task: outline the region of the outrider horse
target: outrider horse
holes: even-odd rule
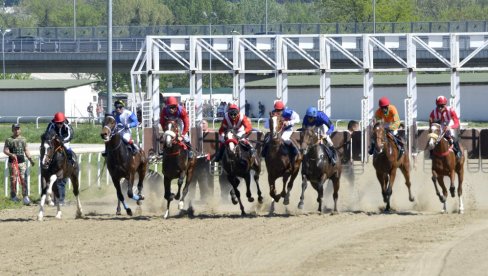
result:
[[[446,201],[448,196],[448,192],[444,183],[444,176],[448,176],[450,179],[450,192],[452,197],[455,197],[455,189],[454,182],[455,174],[458,174],[458,195],[459,199],[458,212],[463,215],[464,209],[462,194],[462,186],[464,174],[464,161],[465,163],[464,155],[457,159],[448,140],[444,137],[445,133],[439,124],[433,123],[430,129],[428,146],[432,151],[432,180],[438,197],[443,205],[442,213],[447,212],[447,205]],[[442,195],[440,192],[435,181],[437,180],[442,189]]]
[[[324,189],[324,184],[328,179],[332,180],[334,192],[333,193],[334,206],[333,213],[337,213],[337,207],[338,193],[340,186],[340,179],[342,171],[342,164],[338,161],[334,166],[331,162],[328,156],[331,149],[320,141],[318,136],[315,131],[315,127],[305,127],[300,134],[300,141],[301,151],[303,152],[302,169],[302,191],[298,208],[303,210],[304,200],[304,193],[307,187],[307,181],[310,181],[313,187],[318,193],[317,201],[319,205],[317,210],[322,213],[322,201]]]
[[[162,135],[163,149],[162,147],[163,163],[162,170],[164,178],[164,197],[167,201],[167,209],[164,216],[165,219],[169,217],[170,204],[173,199],[180,200],[178,206],[181,211],[184,206],[184,200],[188,192],[190,183],[193,175],[193,171],[196,163],[196,158],[194,157],[190,159],[188,157],[188,152],[183,142],[178,139],[179,132],[178,131],[178,124],[174,121],[168,120],[163,128],[167,130]],[[178,189],[177,194],[171,193],[171,181],[177,177]],[[184,179],[185,181],[185,185],[183,191],[183,196],[181,196],[181,189]]]
[[[269,135],[266,147],[267,147],[267,152],[265,157],[265,161],[268,174],[268,179],[270,190],[270,194],[274,201],[275,202],[279,202],[280,197],[284,197],[283,204],[288,205],[291,190],[293,186],[293,183],[299,172],[302,155],[300,152],[294,157],[293,164],[288,152],[288,148],[282,140],[281,136],[283,129],[283,121],[281,117],[274,114],[270,113],[269,125],[270,129]],[[281,194],[276,194],[276,190],[275,181],[282,176],[283,179],[283,188]]]
[[[392,133],[386,131],[383,124],[379,122],[374,125],[373,130],[373,138],[375,142],[375,146],[373,160],[373,165],[376,171],[377,178],[380,183],[382,191],[383,199],[386,204],[385,212],[390,211],[390,201],[397,170],[398,167],[403,174],[409,195],[409,199],[412,203],[415,200],[411,193],[410,170],[409,156],[406,153],[399,157],[399,150],[396,144]]]
[[[44,216],[44,205],[46,201],[46,197],[47,191],[50,185],[50,179],[52,175],[56,175],[58,181],[69,177],[73,186],[73,194],[75,195],[77,207],[76,218],[82,218],[82,208],[79,196],[79,178],[78,180],[79,166],[77,160],[73,164],[68,159],[63,142],[53,130],[49,132],[44,134],[41,138],[42,141],[41,146],[41,181],[42,189],[40,205],[40,210],[38,216],[38,220],[42,221]],[[57,211],[56,218],[61,219],[62,213],[60,209],[60,200],[57,200]],[[59,199],[59,191],[56,184],[54,185],[53,190],[55,197]],[[74,153],[73,159],[76,160],[76,157]]]
[[[121,203],[129,216],[132,216],[132,211],[125,202],[120,183],[121,179],[124,178],[128,181],[128,188],[127,193],[128,197],[136,201],[138,205],[141,205],[144,198],[142,194],[143,182],[146,174],[148,161],[143,150],[141,149],[135,154],[124,141],[117,127],[116,121],[114,117],[110,115],[106,115],[102,127],[101,134],[100,134],[105,143],[106,161],[107,167],[111,177],[117,193],[118,203],[116,211],[117,216],[121,214],[121,210],[120,205]],[[133,189],[133,185],[136,173],[138,173],[138,183],[137,187],[138,193],[134,194]]]
[[[250,190],[251,174],[252,169],[254,172],[254,179],[256,183],[258,195],[258,202],[262,203],[263,199],[259,184],[259,175],[261,170],[259,157],[251,152],[251,146],[242,141],[238,141],[236,134],[232,131],[228,131],[225,135],[224,152],[222,160],[222,166],[226,173],[229,181],[233,188],[232,188],[230,192],[232,203],[235,204],[239,203],[241,211],[241,215],[246,215],[240,196],[240,192],[238,189],[239,181],[238,176],[244,179],[246,183],[246,195],[249,202],[255,202]]]

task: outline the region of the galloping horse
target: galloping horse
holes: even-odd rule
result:
[[[428,146],[432,151],[432,179],[437,195],[443,205],[442,213],[446,212],[447,206],[446,200],[448,196],[448,192],[444,183],[444,176],[449,176],[450,180],[450,192],[452,197],[455,197],[455,189],[454,182],[455,174],[458,174],[458,193],[459,201],[458,212],[463,215],[464,209],[462,194],[462,186],[464,174],[464,165],[465,159],[464,155],[457,159],[453,151],[452,147],[444,136],[446,132],[443,132],[440,124],[434,123],[431,126],[430,130]],[[436,182],[436,178],[442,189],[442,195],[439,191]]]
[[[300,164],[302,160],[302,154],[299,152],[295,158],[293,165],[289,156],[287,147],[280,137],[283,129],[283,121],[281,116],[277,116],[270,112],[269,128],[270,127],[268,146],[267,144],[268,149],[265,158],[266,167],[268,172],[268,180],[270,188],[270,194],[274,201],[275,202],[279,202],[280,197],[284,197],[283,204],[288,205],[291,190],[293,186],[293,183],[298,174],[300,168]],[[281,194],[276,194],[275,182],[279,177],[283,177],[283,188]],[[286,193],[285,190],[285,185],[286,187]]]
[[[342,166],[340,162],[335,165],[331,164],[327,155],[327,146],[321,143],[313,127],[303,128],[300,134],[300,142],[301,150],[304,154],[302,162],[302,191],[298,208],[302,210],[304,203],[304,193],[307,187],[307,180],[310,181],[313,187],[318,193],[317,201],[319,204],[318,211],[322,213],[322,201],[324,188],[323,185],[328,179],[332,180],[334,192],[333,193],[334,206],[333,213],[337,213],[337,207],[338,193],[340,185],[340,179],[342,171]]]
[[[136,153],[132,153],[128,146],[124,143],[123,139],[118,130],[116,121],[114,117],[107,114],[102,125],[101,136],[105,143],[107,167],[111,177],[117,193],[118,203],[116,211],[117,216],[121,214],[121,210],[120,205],[121,203],[129,216],[132,216],[132,211],[125,202],[123,194],[121,190],[120,179],[125,178],[128,182],[128,188],[127,193],[128,197],[136,201],[138,205],[141,205],[144,198],[142,194],[143,184],[147,169],[147,159],[143,150],[141,149]],[[138,173],[138,194],[134,194],[133,189],[133,185],[136,173]]]
[[[412,203],[415,200],[411,193],[410,168],[409,158],[408,154],[404,154],[399,158],[399,150],[391,133],[387,133],[382,123],[378,122],[373,127],[373,138],[375,141],[375,147],[373,159],[373,163],[376,173],[377,178],[380,183],[382,191],[383,199],[386,204],[385,212],[390,211],[390,201],[397,170],[399,168],[404,176],[409,195],[409,199]]]
[[[163,163],[162,170],[164,178],[164,197],[167,201],[167,209],[164,216],[165,219],[169,217],[170,204],[173,199],[180,200],[178,206],[181,211],[184,206],[184,199],[188,192],[190,183],[193,175],[193,171],[196,163],[196,158],[188,159],[188,153],[184,151],[184,143],[178,139],[178,124],[174,121],[168,120],[163,128],[166,129],[162,137],[162,141],[164,141],[163,148]],[[171,181],[176,178],[178,179],[178,190],[177,194],[171,193]],[[183,190],[183,195],[181,198],[181,187],[185,179],[185,186]]]
[[[50,181],[51,175],[56,175],[58,181],[59,180],[69,177],[73,186],[73,192],[76,198],[77,209],[76,218],[82,218],[82,208],[79,196],[79,181],[78,176],[79,170],[79,166],[77,162],[73,164],[69,161],[62,141],[54,131],[50,131],[41,137],[42,142],[41,145],[41,179],[42,189],[39,214],[38,215],[38,220],[42,222],[44,215],[44,205],[46,201],[46,196]],[[57,199],[57,211],[56,218],[61,219],[62,214],[60,208],[60,201]],[[55,197],[59,199],[59,192],[56,184],[54,185],[53,190]],[[76,160],[75,155],[74,158]]]
[[[245,215],[244,207],[240,198],[240,193],[238,189],[239,181],[238,176],[244,179],[246,183],[246,195],[249,202],[255,202],[250,190],[251,174],[251,170],[255,170],[254,179],[256,183],[258,195],[258,202],[262,203],[263,199],[259,184],[259,175],[261,170],[259,157],[251,153],[250,146],[241,141],[238,141],[235,133],[231,130],[224,135],[226,136],[224,152],[222,160],[222,166],[226,172],[229,181],[233,188],[230,192],[233,204],[239,203],[242,215]]]

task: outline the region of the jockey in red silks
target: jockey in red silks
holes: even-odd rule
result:
[[[251,145],[246,139],[252,131],[252,126],[247,116],[239,114],[239,107],[235,104],[230,104],[227,112],[224,116],[224,119],[219,129],[219,140],[220,144],[219,146],[219,150],[213,161],[218,163],[222,158],[224,152],[224,148],[223,144],[225,141],[225,133],[229,130],[235,130],[237,134],[237,138],[240,140],[244,140],[247,145],[251,146],[252,154],[254,154],[254,150]]]
[[[453,107],[447,106],[447,98],[441,95],[436,98],[436,108],[432,110],[430,114],[429,121],[429,128],[434,123],[440,124],[442,128],[445,133],[444,137],[448,139],[449,143],[454,146],[454,150],[457,158],[461,158],[462,154],[459,144],[456,138],[456,130],[460,129],[460,124],[458,115]]]
[[[188,150],[188,157],[189,159],[193,158],[193,154],[192,147],[190,143],[190,139],[188,134],[189,130],[189,120],[187,112],[185,108],[179,104],[175,97],[172,96],[167,98],[165,107],[162,110],[160,116],[160,123],[163,128],[163,131],[166,131],[166,121],[173,121],[177,122],[181,131],[180,135],[178,135],[178,140],[184,142]]]

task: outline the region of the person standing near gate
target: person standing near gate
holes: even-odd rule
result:
[[[459,143],[455,137],[455,131],[458,131],[460,126],[459,118],[454,108],[447,105],[447,98],[441,95],[436,98],[436,108],[430,113],[429,120],[429,129],[433,123],[437,123],[441,125],[442,128],[445,133],[444,137],[448,140],[450,144],[454,146],[453,148],[455,152],[457,158],[462,158],[462,152],[460,148]]]
[[[20,124],[12,124],[12,136],[6,139],[3,152],[9,157],[8,162],[9,171],[11,188],[11,200],[15,202],[21,201],[17,197],[17,184],[19,180],[22,187],[23,202],[26,206],[30,204],[30,200],[28,196],[27,184],[25,180],[26,167],[25,158],[29,159],[31,166],[35,166],[35,164],[28,149],[26,139],[21,135],[21,131]]]
[[[89,118],[90,121],[94,119],[93,106],[91,102],[90,102],[87,108],[87,110]]]

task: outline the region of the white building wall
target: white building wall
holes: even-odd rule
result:
[[[81,86],[72,88],[66,90],[65,95],[65,104],[64,108],[66,116],[71,117],[88,117],[87,107],[91,101],[94,113],[96,108],[97,98],[96,99],[97,93],[93,92],[90,85]]]
[[[332,88],[332,93],[331,100],[332,104],[331,119],[352,119],[359,120],[361,117],[361,107],[360,103],[363,96],[363,89],[360,87],[348,87],[344,88]],[[482,85],[463,85],[461,88],[461,119],[465,121],[488,121],[488,112],[485,106],[488,102],[488,98],[487,87]],[[427,121],[430,113],[435,106],[435,100],[438,95],[443,95],[450,98],[450,90],[449,86],[423,86],[417,88],[418,100],[418,121]],[[306,109],[310,106],[317,106],[317,102],[319,98],[319,92],[318,88],[301,88],[289,87],[289,93],[287,106],[299,113],[302,119],[305,114]],[[266,114],[273,109],[273,104],[276,97],[276,89],[260,89],[246,88],[246,98],[251,105],[251,113],[258,114],[258,102],[261,101],[266,107]],[[406,97],[406,87],[375,87],[375,97],[374,102],[376,107],[379,97],[386,96],[396,106],[400,114],[402,121],[405,117],[404,110],[404,100]]]
[[[63,91],[2,91],[0,94],[0,116],[51,116],[56,112],[53,110],[64,110],[64,102]]]

